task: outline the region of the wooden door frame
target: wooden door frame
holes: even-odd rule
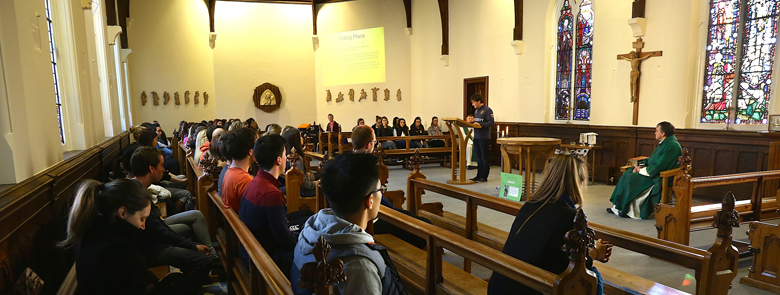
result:
[[[467,96],[468,86],[470,84],[485,83],[485,92],[483,96],[483,101],[485,105],[488,105],[489,91],[489,76],[483,76],[479,77],[466,78],[464,79],[463,90],[463,115],[462,117],[465,121],[465,117],[469,114],[466,113],[470,104],[469,97]]]

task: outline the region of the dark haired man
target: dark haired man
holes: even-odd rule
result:
[[[238,212],[241,204],[241,198],[247,185],[251,182],[253,178],[248,171],[255,160],[253,152],[255,139],[257,138],[257,132],[247,127],[243,127],[222,136],[227,136],[224,142],[226,154],[224,156],[232,161],[229,168],[226,172],[222,182],[222,197],[223,203]]]
[[[174,159],[164,160],[162,165],[163,169],[161,178],[155,183],[168,189],[172,195],[172,199],[166,200],[170,214],[181,212],[188,208],[187,204],[191,204],[188,209],[194,208],[194,204],[191,193],[185,189],[188,180],[182,176],[173,175],[167,171],[169,166],[171,165],[171,161],[175,161],[175,165],[178,170],[178,160]],[[157,133],[147,129],[142,131],[138,138],[138,145],[132,146],[132,150],[126,150],[123,154],[123,160],[122,165],[124,169],[132,174],[131,168],[130,158],[137,149],[141,147],[155,147],[157,143]]]
[[[397,272],[384,247],[375,244],[373,237],[365,231],[368,223],[377,218],[381,198],[387,187],[381,185],[375,155],[360,153],[345,153],[328,162],[322,172],[321,185],[325,197],[332,208],[322,210],[307,220],[295,249],[294,265],[292,269],[292,282],[298,282],[301,276],[300,269],[306,263],[315,261],[313,250],[315,244],[320,236],[326,236],[331,248],[329,259],[341,258],[344,263],[345,282],[335,284],[334,288],[338,290],[337,294],[406,294]],[[293,290],[296,295],[313,294],[312,290],[301,289],[297,284],[293,284]]]
[[[328,120],[329,122],[326,127],[326,131],[329,132],[340,132],[340,126],[335,120],[334,122],[334,117],[332,114],[328,114]]]
[[[677,161],[681,154],[681,147],[674,133],[676,128],[670,123],[665,121],[656,125],[655,137],[660,143],[648,159],[639,161],[632,169],[626,170],[618,182],[610,199],[613,204],[613,208],[608,208],[607,212],[616,214],[622,217],[628,217],[636,219],[648,219],[653,215],[655,205],[660,201],[662,184],[661,172],[679,167]]]
[[[217,266],[219,259],[211,245],[211,241],[205,219],[200,211],[192,210],[176,214],[163,219],[157,206],[153,206],[150,215],[147,219],[145,229],[138,238],[137,242],[139,249],[146,258],[150,266],[171,265],[180,269],[186,278],[180,287],[187,294],[194,294],[205,282],[212,266]],[[154,148],[146,146],[135,149],[130,161],[132,169],[133,180],[146,189],[150,189],[153,183],[160,181],[165,170],[163,166],[163,154]],[[184,234],[189,234],[196,243],[182,236]]]
[[[280,185],[278,178],[283,174],[287,163],[286,154],[286,141],[282,136],[275,134],[259,137],[254,146],[254,156],[259,167],[256,177],[249,183],[244,191],[239,212],[239,217],[246,225],[276,264],[285,274],[289,278],[292,262],[292,251],[298,239],[298,232],[290,230],[289,220],[310,217],[314,213],[308,210],[287,214],[285,197],[279,189]],[[249,258],[243,249],[239,252],[245,264],[248,264]],[[298,223],[304,223],[301,219]]]
[[[488,107],[484,104],[482,96],[477,92],[470,97],[471,104],[475,108],[474,119],[475,123],[473,124],[481,128],[475,128],[474,133],[474,147],[473,151],[477,158],[478,170],[477,177],[470,179],[476,182],[486,182],[489,174],[490,166],[490,160],[489,147],[491,136],[491,129],[494,124],[494,117],[492,109]]]

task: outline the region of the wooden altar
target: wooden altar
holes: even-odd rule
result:
[[[545,159],[551,157],[555,151],[556,147],[561,144],[561,140],[556,138],[532,137],[511,137],[509,138],[501,138],[497,139],[497,143],[501,145],[502,163],[502,171],[506,173],[511,173],[511,162],[509,154],[518,154],[520,172],[518,173],[523,175],[523,192],[525,201],[535,189],[535,183],[536,159],[541,158]],[[521,164],[525,161],[525,165]]]

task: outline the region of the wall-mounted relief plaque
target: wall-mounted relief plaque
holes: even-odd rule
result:
[[[274,111],[278,109],[281,105],[282,97],[278,87],[272,84],[266,82],[259,86],[254,89],[254,93],[253,98],[254,103],[257,108],[269,113]]]

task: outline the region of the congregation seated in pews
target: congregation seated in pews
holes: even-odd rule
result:
[[[313,270],[303,265],[341,259],[344,275],[332,285],[338,294],[410,294],[429,293],[452,294],[516,294],[520,293],[595,294],[631,293],[636,294],[683,294],[679,290],[597,263],[608,261],[613,245],[696,270],[697,294],[727,294],[727,283],[736,276],[736,265],[715,264],[732,254],[731,228],[733,211],[726,201],[715,218],[719,231],[715,246],[707,251],[638,235],[585,221],[580,190],[587,177],[584,159],[568,154],[556,155],[548,161],[540,187],[524,205],[426,180],[419,168],[425,147],[420,147],[409,164],[415,168],[407,180],[408,211],[401,206],[406,198],[391,198],[386,186],[387,168],[381,159],[370,153],[386,154],[390,150],[373,150],[381,139],[370,126],[358,124],[349,134],[350,149],[335,157],[310,152],[298,127],[269,125],[263,136],[244,121],[233,120],[228,130],[213,126],[199,126],[194,129],[195,144],[189,149],[185,140],[174,146],[173,157],[187,155],[182,162],[191,181],[184,181],[188,198],[169,197],[180,183],[170,182],[168,188],[151,185],[168,172],[164,168],[165,156],[158,138],[144,131],[138,132],[139,144],[125,149],[117,159],[119,169],[114,178],[129,177],[143,192],[156,192],[149,203],[197,201],[197,210],[189,206],[150,206],[145,226],[119,229],[118,240],[144,236],[129,252],[144,283],[155,283],[157,292],[175,284],[189,293],[207,282],[209,272],[217,268],[226,270],[229,293],[248,294],[312,294],[316,284],[303,283]],[[420,203],[424,190],[467,201],[466,218]],[[513,224],[504,230],[481,224],[475,219],[478,205],[516,216]],[[776,265],[756,256],[753,268],[763,270],[742,279],[745,284],[771,286],[771,271]],[[160,265],[176,266],[183,273],[169,275],[162,281],[147,275],[149,268]],[[759,249],[773,228],[759,224],[751,227],[754,249]],[[143,217],[145,209],[109,208],[117,218],[111,226],[128,216]],[[75,265],[79,288],[91,288],[95,283],[82,278],[93,261]],[[489,281],[471,273],[472,261],[492,271]],[[462,269],[443,260],[444,251],[465,258]],[[320,236],[330,244],[329,256],[321,256]],[[306,157],[320,159],[320,170],[310,166]],[[112,241],[89,240],[93,243],[116,243]],[[405,140],[407,149],[416,138]],[[183,252],[178,260],[168,256]],[[413,128],[423,125],[416,118]],[[194,151],[201,151],[204,156],[196,157]],[[129,228],[134,235],[123,236]],[[304,194],[303,186],[312,190]],[[118,230],[110,227],[99,230]]]

